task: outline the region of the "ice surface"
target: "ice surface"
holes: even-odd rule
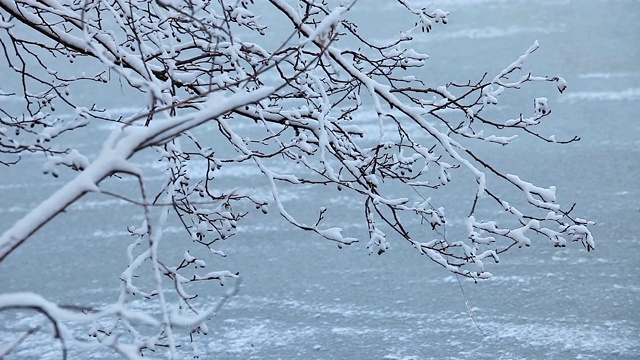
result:
[[[488,336],[484,338],[469,320],[457,279],[387,236],[394,248],[381,256],[367,256],[366,243],[337,251],[336,245],[281,226],[276,216],[256,219],[253,227],[239,231],[239,238],[225,243],[224,250],[230,257],[215,261],[241,272],[245,281],[240,293],[208,325],[207,337],[199,334],[201,358],[248,359],[313,359],[344,358],[371,359],[636,359],[640,357],[639,289],[637,280],[640,225],[637,220],[640,195],[638,185],[639,133],[637,124],[639,63],[623,49],[637,49],[636,28],[622,29],[637,23],[638,9],[633,1],[611,2],[612,18],[601,17],[602,1],[542,1],[533,8],[530,1],[423,1],[424,5],[454,6],[447,26],[415,42],[432,44],[429,76],[449,78],[452,63],[463,64],[455,70],[462,80],[499,65],[537,38],[542,48],[527,60],[539,67],[561,72],[571,85],[564,93],[536,91],[514,101],[531,112],[531,99],[546,95],[554,111],[549,129],[559,137],[575,131],[584,140],[575,146],[546,146],[518,138],[512,151],[502,157],[497,155],[500,167],[519,175],[514,181],[533,192],[534,201],[575,199],[580,213],[599,222],[592,230],[600,241],[595,252],[588,253],[579,247],[554,248],[551,243],[531,241],[531,247],[505,257],[498,266],[485,259],[482,264],[494,273],[493,279],[477,284],[461,281],[480,328]],[[0,263],[0,290],[21,291],[35,288],[52,300],[67,304],[86,303],[102,306],[115,299],[120,274],[106,268],[122,269],[128,236],[126,227],[143,223],[132,205],[106,197],[91,197],[72,206],[58,221],[48,225],[18,256]],[[6,359],[60,359],[60,349],[45,318],[33,312],[0,312],[0,346],[37,326],[41,327]],[[55,178],[20,176],[21,185],[0,167],[0,189],[4,190],[0,211],[2,230],[58,187]],[[326,199],[326,194],[294,193],[286,189],[280,193],[282,202],[305,199],[295,210],[303,214],[323,199],[350,209],[357,208],[346,196]],[[261,174],[254,167],[240,166],[216,179],[226,185],[246,180],[262,194],[269,192],[251,179]],[[363,229],[344,211],[340,228],[327,229],[326,235],[337,237]],[[116,353],[74,352],[69,358],[115,359]],[[452,210],[464,213],[469,207],[455,194],[433,202],[460,204]],[[162,231],[169,241],[182,241],[180,224],[173,224]],[[159,164],[141,161],[140,167],[153,185]],[[78,149],[91,160],[98,149],[88,142]],[[522,181],[557,185],[557,190],[532,188]],[[378,134],[378,123],[371,122],[360,125],[365,132]],[[219,293],[216,285],[201,301],[214,301]],[[106,124],[89,130],[102,134],[113,129]],[[125,214],[123,223],[107,215],[110,211]],[[85,335],[88,327],[73,328],[78,335]],[[601,51],[611,43],[615,52]],[[149,311],[141,301],[134,306]],[[41,162],[29,164],[39,171]],[[189,261],[202,256],[193,252]]]

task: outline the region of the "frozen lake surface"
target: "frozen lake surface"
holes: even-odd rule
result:
[[[450,23],[417,40],[415,46],[431,55],[425,79],[436,84],[473,79],[485,72],[495,73],[519,56],[536,39],[542,48],[529,59],[528,67],[544,74],[563,76],[570,86],[562,96],[545,86],[544,93],[522,92],[523,100],[547,95],[554,111],[545,132],[566,138],[577,135],[583,139],[578,144],[550,146],[530,139],[519,140],[509,152],[491,155],[499,166],[543,186],[556,185],[560,202],[576,201],[579,217],[595,220],[596,252],[587,253],[578,243],[559,250],[540,238],[530,248],[511,251],[503,256],[500,264],[491,267],[493,279],[479,283],[457,279],[400,241],[392,241],[392,249],[382,256],[368,256],[364,243],[337,250],[336,245],[288,228],[276,215],[254,216],[251,225],[223,246],[229,256],[210,266],[238,271],[244,276],[241,291],[209,325],[210,334],[198,340],[202,358],[245,359],[640,359],[640,123],[640,0],[599,1],[557,0],[525,1],[433,1],[435,6],[451,11]],[[127,228],[143,219],[138,208],[113,198],[91,194],[54,220],[0,265],[0,292],[34,291],[63,304],[106,304],[117,300],[118,277],[126,262]],[[60,182],[38,174],[43,159],[34,157],[23,160],[15,172],[0,168],[0,232],[60,186]],[[0,313],[0,344],[37,324],[43,328],[8,355],[7,359],[58,359],[62,355],[45,319],[35,313]],[[347,194],[329,201],[344,208],[343,228],[363,231],[362,217],[349,215],[358,206]],[[382,38],[384,26],[378,26],[380,9],[368,9],[362,0],[358,20]],[[299,199],[306,197],[326,202],[325,194],[284,190],[282,194],[303,212],[307,205]],[[223,180],[261,187],[259,180],[251,181],[252,168],[241,169]],[[117,359],[113,353],[73,352],[71,359]],[[525,109],[531,104],[516,101],[504,105]],[[462,288],[478,326],[469,317]],[[92,141],[87,141],[78,148],[90,152]],[[219,296],[219,289],[212,289],[211,300]],[[152,175],[156,170],[151,163],[145,170]],[[467,201],[452,195],[450,201]],[[105,138],[103,129],[95,138]]]

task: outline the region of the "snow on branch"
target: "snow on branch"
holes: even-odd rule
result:
[[[534,75],[525,68],[541,44],[534,43],[496,74],[483,74],[465,83],[432,84],[416,75],[428,61],[437,61],[437,53],[429,57],[411,41],[449,23],[448,11],[414,7],[410,1],[397,0],[398,11],[408,12],[405,30],[382,42],[363,33],[348,15],[366,4],[349,0],[332,7],[329,2],[272,0],[259,2],[241,0],[212,2],[128,0],[124,1],[0,0],[0,45],[4,50],[1,66],[13,81],[0,84],[0,165],[11,171],[26,155],[42,155],[37,171],[69,180],[14,224],[9,224],[0,237],[0,261],[15,255],[14,251],[88,192],[114,197],[139,207],[144,220],[129,227],[128,264],[119,274],[120,294],[114,306],[85,312],[65,309],[34,294],[0,294],[0,309],[20,308],[41,312],[50,320],[63,346],[111,347],[127,358],[140,358],[162,346],[170,358],[183,358],[186,347],[180,345],[208,332],[206,323],[239,290],[240,274],[231,270],[211,270],[216,258],[228,256],[218,245],[241,234],[238,230],[254,214],[276,213],[286,225],[343,246],[364,242],[369,254],[382,255],[403,241],[440,267],[472,279],[490,279],[489,268],[512,249],[530,246],[534,241],[547,238],[553,246],[566,247],[568,239],[582,243],[588,252],[596,247],[587,221],[574,216],[574,207],[559,203],[555,186],[542,187],[498,167],[479,147],[489,144],[502,151],[522,135],[547,143],[566,144],[579,140],[545,135],[545,119],[551,115],[551,102],[543,96],[530,100],[534,107],[511,114],[492,111],[504,95],[536,82],[552,83],[561,94],[568,86],[562,77]],[[331,196],[307,197],[306,192],[328,193],[335,190],[344,193],[356,210],[351,219],[361,219],[363,232],[335,221]],[[165,255],[163,229],[171,217],[179,223],[189,244],[177,254]],[[444,189],[455,188],[470,201],[464,220],[448,219],[452,206],[442,195]],[[196,283],[217,283],[226,289],[214,306],[207,306]],[[251,166],[258,176],[230,185],[220,180],[240,166]],[[161,163],[162,183],[152,185],[140,162]],[[89,336],[80,340],[69,335],[68,322],[90,323]],[[102,139],[97,153],[81,148],[72,135]],[[140,197],[132,197],[118,181],[133,177]],[[157,307],[145,313],[132,311],[136,300],[152,302]],[[457,179],[470,179],[475,185],[470,191],[458,187]],[[115,105],[109,94],[120,93],[124,108]],[[308,209],[302,213],[291,210],[292,200]],[[104,187],[107,177],[122,188]],[[300,195],[296,201],[282,195],[292,191]]]

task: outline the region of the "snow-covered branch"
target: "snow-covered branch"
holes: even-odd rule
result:
[[[129,358],[138,358],[160,346],[166,347],[170,358],[182,358],[176,330],[206,334],[206,321],[239,290],[240,274],[229,270],[202,270],[218,256],[226,256],[218,244],[235,236],[250,214],[276,212],[286,224],[343,246],[364,242],[369,254],[385,254],[400,239],[438,265],[454,273],[474,279],[491,278],[488,268],[513,248],[524,247],[541,238],[560,248],[569,240],[580,241],[589,252],[595,248],[588,221],[573,216],[574,207],[558,203],[555,186],[539,186],[495,165],[479,148],[488,144],[502,151],[521,136],[535,137],[544,143],[566,144],[579,140],[575,137],[564,140],[544,134],[552,103],[545,97],[532,98],[533,107],[513,114],[492,111],[506,93],[517,91],[534,82],[551,83],[561,94],[568,86],[562,77],[536,75],[524,69],[540,45],[536,41],[496,74],[483,74],[465,83],[433,84],[417,75],[430,58],[411,41],[449,23],[448,11],[415,7],[410,1],[398,0],[396,5],[410,18],[405,30],[382,42],[362,33],[348,15],[368,4],[351,1],[332,2],[271,0],[263,3],[243,0],[214,2],[128,0],[124,1],[0,0],[1,73],[12,81],[0,84],[0,165],[10,170],[26,156],[42,155],[41,173],[70,180],[12,225],[0,236],[0,262],[89,191],[139,205],[144,222],[126,229],[131,236],[127,267],[121,272],[119,297],[114,307],[85,313],[63,309],[35,294],[0,294],[0,309],[25,308],[41,312],[50,319],[63,346],[110,347]],[[361,208],[355,213],[364,226],[362,234],[331,221],[332,203],[311,204],[301,195],[307,213],[292,211],[282,192],[341,190]],[[472,190],[459,189],[470,205],[453,237],[446,237],[445,227],[454,227],[441,190],[457,186],[453,179],[466,177],[476,183]],[[173,216],[192,246],[163,258],[163,228]],[[197,302],[196,282],[214,282],[222,284],[235,283],[212,308]],[[258,175],[249,186],[224,187],[218,178],[240,164],[250,164]],[[103,188],[105,178],[134,177],[140,198],[134,198],[127,192]],[[163,181],[151,187],[139,161],[141,155],[162,164]],[[68,134],[103,136],[100,151],[83,153]],[[91,323],[90,335],[81,341],[67,333],[67,322]],[[158,311],[142,314],[131,312],[131,299],[156,301]],[[120,92],[133,110],[123,110],[101,93]],[[139,278],[145,267],[152,275],[148,282]],[[504,213],[488,220],[485,214]]]

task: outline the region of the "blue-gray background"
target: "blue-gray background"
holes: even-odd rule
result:
[[[553,112],[543,132],[561,137],[580,136],[583,141],[569,146],[552,146],[526,139],[519,140],[506,152],[495,151],[489,154],[501,168],[544,186],[557,185],[560,202],[576,201],[579,217],[595,220],[596,251],[588,254],[578,243],[561,250],[540,239],[527,249],[517,249],[503,256],[500,264],[489,268],[495,278],[479,284],[461,281],[480,330],[472,323],[457,279],[419,255],[400,240],[392,242],[392,250],[383,256],[368,256],[363,243],[339,251],[335,245],[286,226],[276,215],[254,216],[249,226],[223,246],[228,258],[209,260],[209,267],[240,271],[244,281],[241,291],[209,325],[210,335],[199,339],[203,358],[242,359],[635,359],[640,358],[640,283],[638,279],[640,236],[640,129],[637,113],[640,109],[640,2],[632,0],[608,1],[477,1],[435,1],[433,5],[451,11],[449,24],[417,39],[413,47],[432,56],[421,75],[432,85],[475,79],[484,72],[494,74],[519,56],[536,39],[542,46],[526,64],[539,74],[562,75],[570,86],[562,96],[551,86],[535,88],[500,106],[507,113],[530,110],[533,96],[548,96]],[[0,265],[0,291],[36,291],[52,300],[72,304],[104,304],[115,301],[128,240],[125,227],[140,224],[140,209],[106,196],[90,195],[53,221]],[[15,169],[0,168],[0,232],[58,188],[61,182],[40,174],[42,157],[28,157]],[[387,30],[403,19],[380,2],[359,2],[353,17],[377,39],[389,38]],[[10,354],[7,359],[60,358],[59,348],[45,324],[43,329]],[[47,323],[35,314],[0,313],[0,344],[33,325]],[[344,195],[330,199],[346,230],[362,230],[362,218],[353,199]],[[323,192],[285,188],[283,194],[300,211],[327,199]],[[254,168],[240,168],[219,180],[263,187]],[[108,127],[97,127],[93,137],[77,138],[79,151],[94,154]],[[114,358],[114,353],[72,353],[73,358]],[[183,236],[175,226],[164,235],[169,247]],[[158,169],[151,164],[145,170],[152,178]],[[451,205],[466,202],[451,193]],[[215,299],[220,290],[211,285],[210,299]],[[114,104],[124,99],[114,90]],[[121,181],[135,190],[134,181]]]

